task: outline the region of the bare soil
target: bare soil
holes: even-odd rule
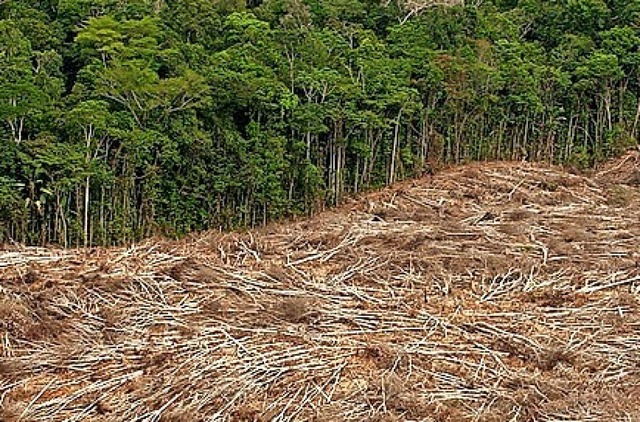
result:
[[[640,155],[631,153],[589,175],[571,174],[558,167],[520,163],[485,163],[453,168],[423,179],[402,183],[304,221],[272,225],[253,232],[205,235],[180,242],[153,240],[129,248],[70,250],[7,246],[0,250],[0,421],[640,421]]]

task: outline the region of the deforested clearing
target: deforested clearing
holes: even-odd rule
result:
[[[561,421],[640,420],[640,226],[639,153],[630,153],[588,175],[573,174],[558,167],[523,163],[480,163],[444,170],[436,175],[390,187],[304,221],[274,224],[252,232],[204,235],[180,242],[150,241],[128,248],[68,250],[6,246],[0,254],[1,421]]]

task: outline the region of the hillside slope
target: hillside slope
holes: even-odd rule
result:
[[[214,234],[179,243],[151,242],[127,249],[65,250],[6,248],[0,255],[1,421],[198,421],[203,420],[276,421],[447,421],[640,420],[640,224],[640,155],[631,153],[590,177],[569,174],[558,168],[520,163],[472,164],[382,191],[307,221],[274,225],[246,234]]]

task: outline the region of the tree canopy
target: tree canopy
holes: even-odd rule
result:
[[[279,217],[313,212],[353,194],[423,173],[436,163],[497,159],[525,159],[589,165],[637,144],[640,121],[640,0],[520,0],[389,2],[366,0],[72,0],[5,0],[0,6],[0,240],[40,244],[55,242],[66,246],[121,244],[159,233],[175,237],[196,230],[259,225]]]

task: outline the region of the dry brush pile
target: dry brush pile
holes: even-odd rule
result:
[[[150,242],[125,249],[65,250],[7,247],[0,253],[0,420],[7,421],[465,421],[640,421],[640,179],[638,154],[630,154],[589,176],[571,174],[555,167],[517,163],[477,164],[455,168],[419,181],[405,183],[305,221],[274,225],[251,233],[213,234],[181,242]]]

